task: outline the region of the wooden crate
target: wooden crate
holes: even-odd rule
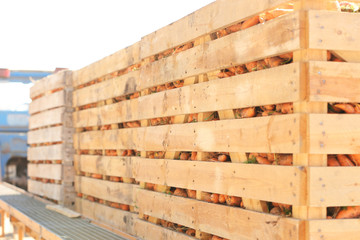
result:
[[[72,125],[72,71],[62,71],[44,78],[35,83],[30,91],[30,95],[33,100],[30,104],[29,109],[30,117],[29,124],[28,143],[30,146],[28,149],[28,175],[30,178],[28,182],[28,191],[72,208],[75,202],[74,177],[75,173],[73,165],[73,135],[74,131]]]
[[[360,30],[347,23],[359,23],[360,15],[335,11],[328,1],[300,0],[293,3],[293,9],[284,15],[242,30],[221,36],[224,30],[229,29],[236,24],[290,2],[289,0],[260,1],[219,0],[145,37],[138,43],[74,73],[73,116],[74,125],[78,132],[74,136],[74,148],[77,150],[75,164],[78,175],[76,179],[76,190],[83,198],[77,199],[78,210],[93,218],[145,239],[334,239],[346,236],[346,239],[356,239],[359,234],[358,221],[353,219],[327,219],[328,206],[360,206],[358,168],[327,167],[328,154],[360,154],[360,115],[328,114],[328,104],[334,102],[359,102],[359,47]],[[221,73],[227,72],[232,67],[292,53],[292,60],[278,66],[222,78]],[[291,103],[292,112],[279,115],[272,113],[262,117],[236,118],[236,109]],[[251,164],[250,153],[276,154],[277,156],[292,156],[291,166]],[[242,207],[209,202],[207,198],[212,193],[242,198]],[[102,200],[135,206],[133,213],[128,213],[97,202],[88,202],[87,195]],[[269,213],[269,207],[291,205],[291,216],[285,217]],[[209,161],[211,153],[228,152],[231,162]],[[140,185],[108,181],[108,176],[134,178]],[[196,198],[176,196],[173,191],[176,188],[196,191]],[[180,152],[197,152],[197,158],[194,161],[180,160]],[[181,226],[185,230],[195,230],[195,236],[188,236],[178,231],[180,227],[165,228],[164,225]],[[120,157],[120,150],[133,149],[139,154],[130,157]],[[155,118],[171,119],[171,124],[153,124]],[[165,89],[172,84],[182,81],[183,86]],[[328,51],[330,51],[331,60],[337,58],[345,62],[327,61]],[[207,121],[216,112],[220,119],[216,121]],[[100,174],[103,179],[91,178],[91,174]],[[197,122],[188,122],[197,113]],[[106,156],[106,153],[115,152],[117,156]],[[160,157],[153,159],[157,151]],[[121,216],[126,216],[126,221],[122,221]],[[85,206],[91,205],[86,213]]]

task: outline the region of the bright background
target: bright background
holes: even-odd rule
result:
[[[185,16],[215,0],[96,0],[0,0],[0,68],[7,68],[11,70],[46,70],[53,71],[57,66],[76,70],[101,59],[140,40],[144,36]],[[17,84],[5,84],[0,84],[0,110],[6,109],[11,110],[26,110],[27,105],[30,101],[28,92],[30,85],[24,86]]]

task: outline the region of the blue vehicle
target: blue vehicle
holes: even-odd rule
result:
[[[32,85],[32,81],[45,77],[54,72],[32,71],[11,71],[7,69],[0,69],[0,180],[2,180],[26,189],[27,179],[27,136],[29,116],[28,111],[28,105],[30,101],[29,94],[29,90]]]

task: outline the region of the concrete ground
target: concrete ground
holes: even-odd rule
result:
[[[7,217],[5,217],[5,237],[0,237],[0,240],[16,240],[17,238],[16,234],[13,233],[13,227],[11,223],[10,224],[10,219]],[[27,240],[34,240],[34,238],[27,236],[26,236],[22,239]],[[0,235],[2,231],[0,224]]]

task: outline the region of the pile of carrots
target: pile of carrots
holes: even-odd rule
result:
[[[62,184],[62,181],[60,180],[49,179],[36,177],[31,176],[30,179],[36,181],[38,181],[44,183],[49,183],[58,184]]]
[[[130,206],[126,204],[123,204],[115,202],[108,201],[94,197],[89,195],[85,195],[81,193],[77,193],[77,197],[86,199],[92,202],[98,202],[96,203],[107,205],[107,206],[123,210],[124,211],[130,211]]]
[[[234,110],[235,116],[237,119],[242,118],[246,118],[257,117],[274,115],[289,114],[293,113],[293,103],[281,103],[283,104],[265,105],[267,106],[253,107],[237,109]]]
[[[356,114],[360,114],[360,103],[329,103],[328,105],[328,109],[329,113],[339,113]]]
[[[347,155],[341,154],[337,154],[339,155],[330,155],[328,156],[327,165],[330,166],[360,166],[360,154],[351,154]]]
[[[251,153],[248,155],[248,159],[247,163],[267,164],[268,165],[276,165],[291,166],[293,163],[293,155],[291,154],[283,154],[265,153]]]

